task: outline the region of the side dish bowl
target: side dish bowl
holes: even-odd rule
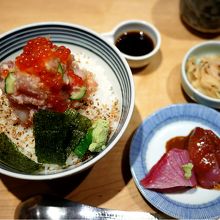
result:
[[[161,43],[161,38],[159,30],[152,24],[148,22],[141,20],[128,20],[118,24],[111,32],[105,33],[103,35],[104,39],[105,39],[117,47],[126,59],[128,63],[131,68],[141,68],[146,66],[150,64],[154,60],[160,49]],[[141,34],[136,37],[129,36],[135,33]],[[140,49],[142,54],[134,55],[136,52],[140,53]],[[126,50],[129,54],[128,53],[121,51],[121,49]],[[119,46],[118,43],[122,43],[123,40],[123,45]],[[134,54],[132,55],[130,53]]]
[[[114,130],[107,141],[106,148],[96,155],[95,156],[76,165],[72,165],[59,171],[45,174],[27,174],[14,169],[0,162],[0,173],[13,177],[22,179],[39,180],[53,179],[75,174],[84,170],[92,166],[107,154],[117,143],[124,132],[131,118],[134,106],[134,85],[131,71],[124,57],[112,46],[103,40],[97,33],[82,26],[58,22],[45,22],[41,23],[36,23],[20,27],[0,35],[1,42],[0,51],[0,62],[11,60],[14,60],[17,55],[20,54],[22,49],[28,40],[41,36],[48,37],[55,43],[58,45],[63,45],[69,48],[74,55],[77,54],[81,57],[86,57],[87,61],[84,62],[85,66],[90,61],[92,65],[90,71],[97,71],[97,78],[101,77],[101,83],[103,78],[112,85],[111,89],[118,101],[119,112],[119,116]],[[100,96],[104,101],[111,100],[111,95],[103,93],[105,90],[105,84],[100,84],[101,92]]]
[[[191,58],[195,57],[195,62],[197,62],[205,57],[219,56],[218,57],[219,61],[220,59],[220,41],[206,41],[192,47],[186,54],[182,62],[181,71],[181,80],[182,86],[187,95],[193,100],[199,103],[213,108],[220,109],[220,98],[215,98],[207,95],[203,93],[192,85],[192,84],[189,80],[186,69],[187,63]],[[220,88],[217,89],[220,91]],[[219,78],[218,81],[220,81]]]

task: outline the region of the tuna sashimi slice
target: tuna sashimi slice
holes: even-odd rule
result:
[[[191,133],[189,137],[188,146],[188,150],[190,157],[192,160],[194,165],[194,169],[197,180],[200,185],[201,186],[205,188],[213,188],[216,186],[220,185],[220,140],[212,131],[197,127]]]
[[[190,161],[188,150],[173,148],[163,155],[159,161],[155,164],[147,175],[141,180],[141,184],[146,188],[153,189],[166,189],[182,187],[193,187],[197,185],[196,179],[194,173],[192,168],[192,173],[191,177],[187,179],[184,175],[184,171],[182,167],[182,166],[192,162]]]

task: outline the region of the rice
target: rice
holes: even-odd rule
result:
[[[29,128],[24,127],[19,124],[18,123],[17,117],[14,112],[12,108],[10,107],[9,102],[5,94],[1,93],[3,92],[1,90],[0,101],[0,132],[4,132],[18,147],[19,150],[24,154],[31,159],[35,161],[37,161],[37,159],[35,153],[35,142],[33,134],[33,129],[29,127]]]
[[[90,72],[94,75],[95,80],[98,84],[98,88],[95,94],[90,97],[79,111],[82,114],[93,120],[100,118],[107,119],[110,123],[111,135],[112,135],[118,123],[120,114],[120,104],[116,94],[110,81],[106,77],[104,68],[101,66],[99,66],[91,59],[83,53],[77,53],[79,54],[74,54],[76,63],[80,68]],[[17,117],[12,108],[10,107],[9,102],[5,94],[0,90],[0,132],[4,132],[17,146],[19,151],[20,151],[25,155],[36,162],[37,162],[37,158],[35,152],[35,141],[32,127],[27,128],[22,126],[18,123]],[[44,164],[45,168],[43,172],[45,174],[49,173],[56,172],[64,168],[54,164]],[[66,162],[66,167],[79,165],[81,162],[75,155],[71,154],[68,158]]]

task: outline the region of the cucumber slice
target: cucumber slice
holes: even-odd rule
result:
[[[57,72],[61,74],[62,76],[64,73],[64,71],[62,66],[60,62],[58,65],[58,67]]]
[[[84,86],[80,87],[77,87],[73,89],[75,90],[71,93],[70,100],[79,100],[83,98],[86,92],[86,87]]]
[[[88,149],[90,144],[91,144],[92,140],[92,135],[93,129],[91,128],[89,129],[88,130],[85,136],[85,137],[82,138],[79,143],[74,150],[74,154],[76,154],[81,160],[85,154],[86,153]]]
[[[8,94],[13,94],[14,92],[14,88],[16,79],[13,72],[10,72],[6,78],[5,79],[5,92]]]

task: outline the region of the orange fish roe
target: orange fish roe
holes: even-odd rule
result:
[[[58,46],[53,44],[48,38],[44,37],[38,37],[28,41],[26,45],[24,46],[23,51],[20,55],[16,57],[15,63],[19,70],[28,74],[38,76],[43,84],[48,94],[48,105],[53,109],[61,112],[65,111],[68,106],[68,94],[70,94],[73,86],[83,86],[83,80],[75,74],[72,70],[71,64],[73,60],[73,58],[69,49],[63,46]],[[65,83],[63,75],[66,74],[68,81]]]
[[[59,46],[54,45],[50,40],[44,37],[39,37],[28,41],[26,46],[23,49],[23,53],[16,58],[16,66],[18,66],[21,71],[23,71],[27,72],[31,74],[38,74],[45,70],[45,62],[52,59],[57,58],[55,59],[59,58],[60,62],[65,63],[65,65],[70,57],[70,55],[71,51],[63,46],[57,47]]]

